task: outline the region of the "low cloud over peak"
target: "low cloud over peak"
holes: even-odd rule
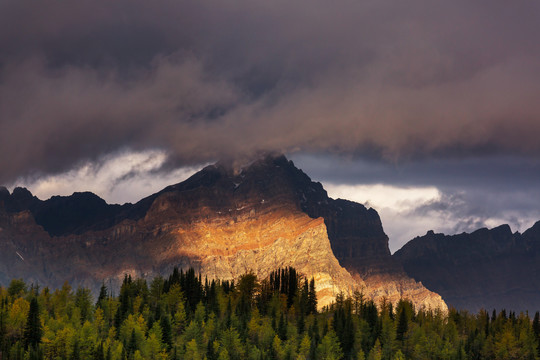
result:
[[[540,152],[540,104],[537,100],[540,88],[540,46],[538,42],[540,3],[532,1],[467,1],[439,2],[415,0],[404,3],[394,0],[329,3],[325,1],[209,1],[117,1],[113,3],[102,0],[72,2],[9,0],[0,3],[0,184],[34,173],[48,174],[63,172],[83,162],[126,148],[138,151],[157,149],[165,152],[175,164],[188,165],[260,150],[288,152],[324,152],[398,162],[408,159],[463,157],[491,155],[537,156]]]

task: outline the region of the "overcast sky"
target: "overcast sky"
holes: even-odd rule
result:
[[[173,0],[85,0],[65,2],[54,0],[0,0],[0,184],[24,184],[40,195],[102,188],[101,195],[111,202],[137,201],[143,192],[178,181],[202,165],[223,157],[247,156],[258,151],[279,151],[287,154],[314,179],[323,182],[332,196],[348,197],[375,207],[380,213],[394,250],[407,239],[431,229],[458,232],[505,222],[520,231],[539,218],[540,142],[540,1],[481,0],[477,1],[389,0],[298,1],[222,0],[195,1]]]

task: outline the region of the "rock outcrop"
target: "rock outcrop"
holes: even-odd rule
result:
[[[378,301],[383,297],[395,302],[402,296],[412,299],[418,306],[447,308],[441,298],[406,276],[390,255],[386,238],[376,211],[348,201],[329,199],[321,184],[315,183],[283,156],[268,156],[242,167],[224,163],[208,166],[184,182],[171,186],[134,204],[109,205],[92,193],[77,193],[69,197],[55,197],[42,202],[24,189],[17,189],[12,193],[0,192],[0,283],[16,276],[58,288],[64,281],[97,289],[104,280],[116,286],[126,273],[136,276],[150,277],[171,272],[174,266],[185,267],[191,266],[210,278],[232,279],[250,270],[264,278],[271,270],[291,265],[306,276],[315,278],[320,306],[330,303],[338,292],[349,293],[356,289],[363,289],[364,293]]]
[[[449,236],[431,231],[424,236],[415,238],[394,254],[395,259],[402,263],[408,275],[423,283],[429,288],[439,293],[448,304],[459,309],[467,309],[471,311],[501,309],[532,312],[540,310],[540,251],[540,221],[523,233],[513,233],[508,225],[503,225],[493,229],[481,229],[474,232]]]

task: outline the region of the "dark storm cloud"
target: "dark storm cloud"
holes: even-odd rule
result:
[[[347,158],[321,154],[312,155],[304,154],[295,154],[290,158],[316,180],[344,184],[376,184],[382,182],[386,184],[404,187],[411,186],[436,186],[440,188],[488,188],[494,192],[505,189],[523,190],[537,187],[540,182],[540,159],[535,157],[490,155],[491,156],[460,158],[432,158],[413,161],[404,161],[399,163],[369,160],[351,157]]]
[[[184,164],[207,161],[222,156],[261,150],[330,152],[357,155],[400,162],[404,159],[495,154],[536,155],[540,152],[540,104],[537,99],[540,92],[540,46],[538,42],[540,5],[539,1],[457,1],[447,2],[416,0],[348,1],[224,1],[122,0],[113,2],[102,0],[63,2],[56,1],[4,0],[0,5],[0,182],[35,172],[58,172],[122,148],[136,149],[159,148],[171,152],[171,158]]]

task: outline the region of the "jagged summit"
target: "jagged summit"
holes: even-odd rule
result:
[[[258,168],[263,168],[268,166],[272,166],[277,162],[288,162],[284,154],[275,152],[263,152],[241,157],[229,158],[224,158],[220,160],[215,164],[210,166],[223,170],[233,176],[237,176],[245,170],[253,167]]]
[[[91,192],[76,192],[69,196],[54,196],[46,200],[41,200],[35,196],[26,188],[16,187],[11,194],[4,192],[0,199],[0,208],[9,213],[16,213],[29,210],[38,225],[42,226],[51,236],[57,236],[68,235],[73,233],[80,234],[92,229],[103,229],[111,226],[115,223],[114,218],[130,206],[109,205],[103,199]]]

